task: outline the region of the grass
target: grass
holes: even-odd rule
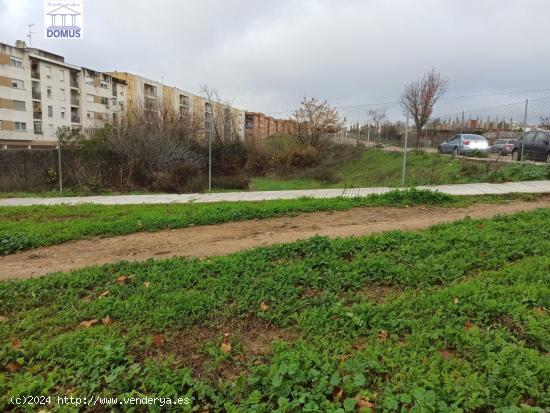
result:
[[[281,412],[403,411],[420,412],[543,412],[550,407],[550,336],[550,208],[486,220],[467,219],[418,232],[391,232],[367,237],[332,240],[323,237],[204,260],[174,259],[93,267],[66,274],[0,284],[0,388],[0,410],[14,409],[8,399],[21,394],[116,397],[188,397],[191,404],[178,407],[182,411]],[[225,332],[230,346],[221,346]]]
[[[369,187],[383,186],[396,187],[401,186],[402,162],[403,158],[401,153],[371,149],[364,152],[361,158],[334,165],[329,167],[335,178],[333,182],[327,183],[314,179],[316,169],[303,170],[285,178],[273,176],[267,177],[253,178],[251,184],[251,190],[312,189],[316,188]],[[450,156],[419,152],[409,152],[407,160],[407,185],[450,184],[455,184],[479,182],[500,182],[550,179],[550,166],[542,165],[506,163],[499,166],[489,165],[489,171],[487,163],[465,159],[456,159]]]
[[[228,202],[197,204],[100,205],[92,204],[45,206],[0,207],[0,254],[7,254],[32,248],[99,236],[113,236],[145,231],[187,227],[193,225],[204,225],[251,219],[260,219],[292,214],[320,211],[337,210],[347,210],[355,207],[380,206],[434,205],[445,206],[463,206],[476,202],[505,202],[516,197],[515,195],[492,197],[458,197],[436,192],[413,190],[396,191],[380,195],[373,195],[362,198],[350,198],[279,200],[255,202]],[[522,195],[522,199],[535,199],[537,197]]]
[[[65,188],[61,194],[58,190],[30,191],[1,192],[0,193],[0,199],[15,198],[35,198],[33,197],[42,198],[67,197],[109,195],[138,195],[153,194],[152,192],[140,191],[121,192],[105,191],[96,192],[92,191],[76,191],[71,188]]]

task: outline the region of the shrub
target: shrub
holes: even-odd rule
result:
[[[312,146],[306,145],[308,146],[301,146],[290,150],[287,155],[287,161],[291,167],[296,168],[306,168],[314,166],[318,164],[319,160],[319,151]]]

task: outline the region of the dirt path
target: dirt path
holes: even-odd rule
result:
[[[473,218],[487,218],[499,214],[530,210],[541,207],[550,207],[550,196],[541,198],[536,202],[515,201],[508,204],[480,204],[465,208],[432,208],[422,207],[400,208],[359,208],[343,211],[301,214],[297,216],[227,223],[223,224],[152,232],[144,232],[123,236],[70,242],[0,257],[0,280],[16,278],[30,278],[57,271],[67,271],[95,264],[115,263],[122,260],[139,261],[151,258],[165,258],[175,256],[189,256],[202,257],[222,255],[254,247],[294,241],[318,235],[333,237],[358,236],[390,230],[415,230],[425,228],[435,224],[453,221],[469,216]]]

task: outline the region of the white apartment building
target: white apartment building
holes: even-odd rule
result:
[[[15,47],[0,43],[0,148],[15,147],[51,147],[57,144],[57,130],[63,127],[77,128],[88,133],[108,122],[116,121],[124,108],[124,101],[126,94],[126,84],[106,74],[66,63],[63,57],[38,49],[26,48],[23,42],[18,42]]]
[[[128,108],[140,105],[162,107],[177,111],[185,111],[204,120],[206,126],[213,115],[219,123],[219,128],[225,136],[237,134],[239,138],[244,139],[245,111],[217,103],[212,106],[206,99],[178,88],[165,85],[160,82],[124,72],[102,72],[66,63],[64,57],[35,48],[28,48],[23,41],[17,41],[15,47],[0,42],[0,149],[12,147],[53,147],[57,145],[57,130],[62,127],[78,128],[88,135],[107,123],[117,122]]]

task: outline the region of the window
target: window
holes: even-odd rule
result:
[[[104,97],[101,97],[101,104],[106,105],[108,105],[108,98]]]
[[[15,122],[15,130],[20,131],[25,131],[27,130],[26,123],[24,122]]]
[[[525,133],[522,139],[525,142],[533,142],[536,134],[536,132],[532,131]]]
[[[46,77],[49,79],[51,79],[51,66],[46,66]]]
[[[48,106],[48,115],[49,117],[53,117],[53,106]]]
[[[91,112],[87,112],[87,118],[90,119],[93,117],[93,113]]]
[[[10,57],[10,66],[19,67],[17,68],[21,68],[23,67],[22,63],[22,59],[15,57]]]
[[[65,119],[65,109],[66,111],[65,107],[61,107],[60,110],[60,115],[62,119]]]
[[[34,121],[34,133],[37,134],[41,134],[43,133],[42,128],[42,122],[40,121]]]
[[[0,131],[2,128],[2,122],[0,119]]]
[[[48,98],[52,98],[52,88],[49,86],[47,86],[47,96]]]
[[[13,100],[12,107],[15,110],[25,111],[26,109],[25,105],[25,101],[23,101]]]
[[[87,94],[86,99],[87,102],[94,103],[94,95],[91,94]]]
[[[65,89],[60,89],[60,99],[61,101],[65,101]]]
[[[189,105],[189,96],[184,95],[180,95],[179,100],[180,98],[180,105],[188,107]]]
[[[537,132],[535,139],[535,142],[539,143],[543,143],[546,144],[549,140],[548,135],[544,132]]]
[[[63,82],[65,81],[65,72],[64,70],[60,70],[60,81]]]
[[[13,88],[20,89],[24,89],[24,81],[22,80],[15,79],[11,79],[11,87]]]

